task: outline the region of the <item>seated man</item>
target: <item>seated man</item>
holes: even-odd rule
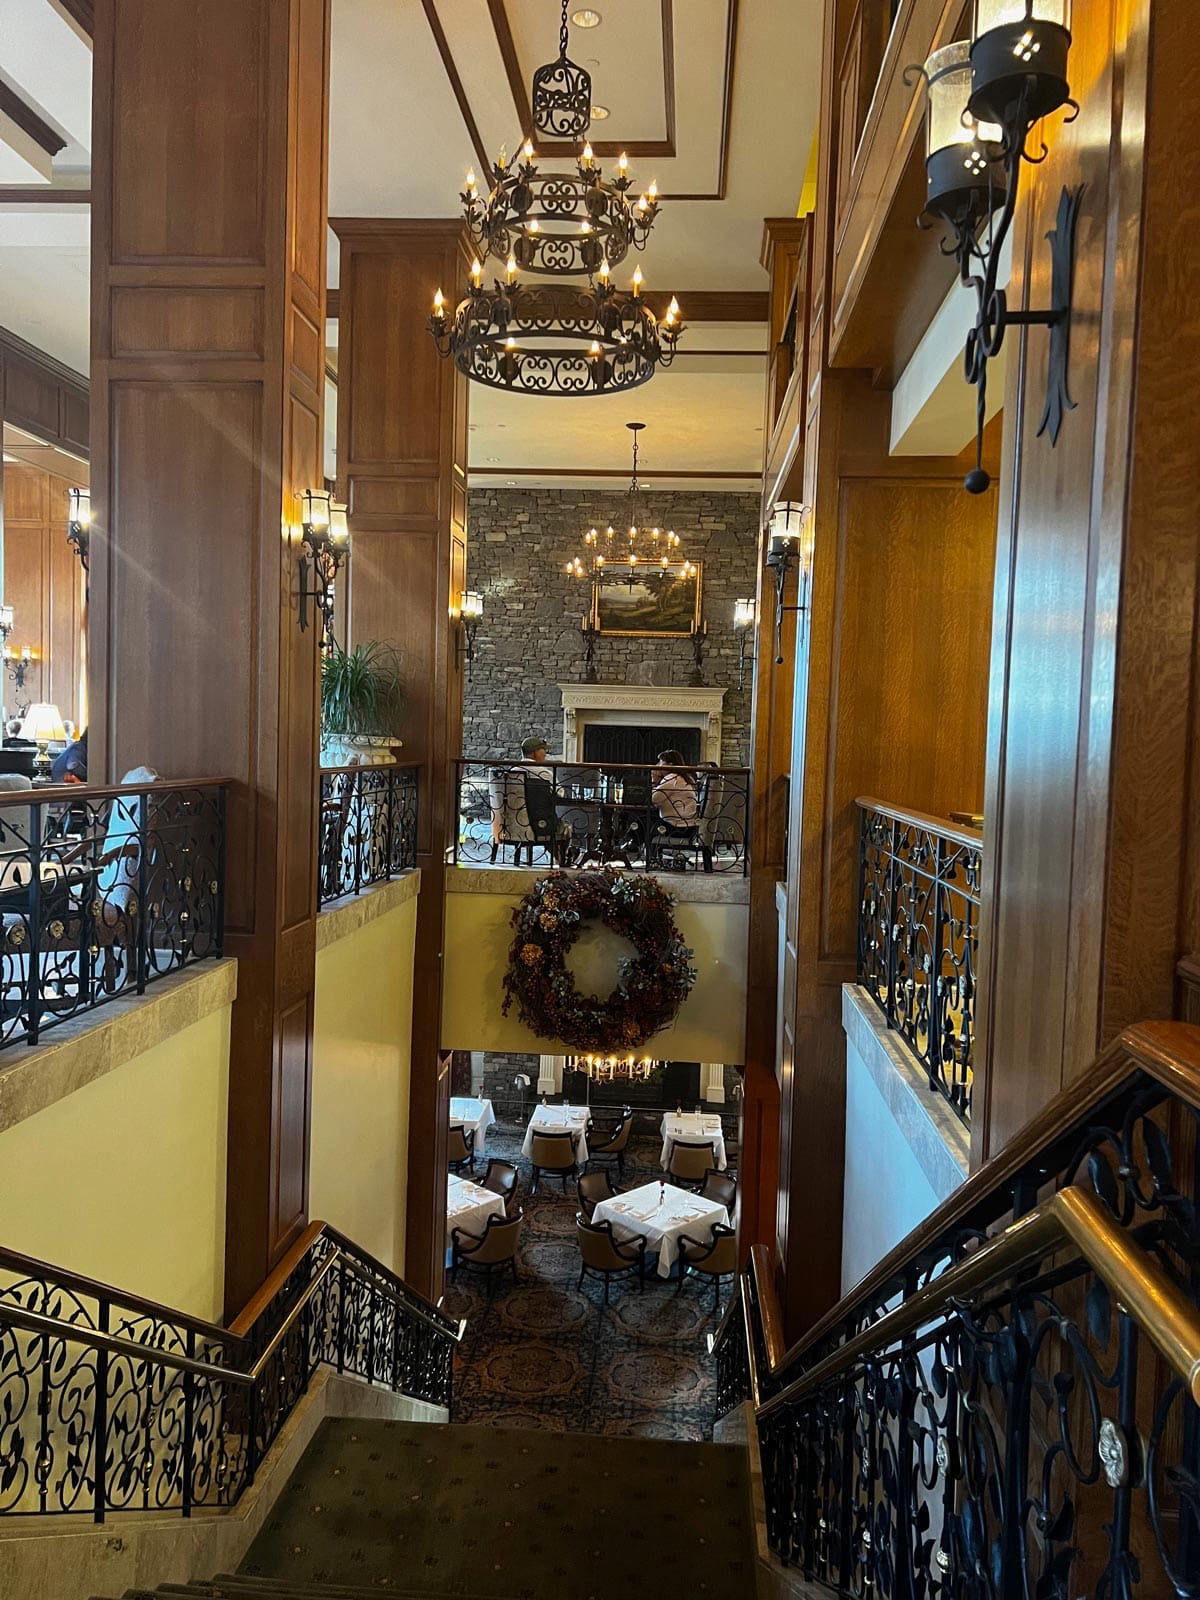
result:
[[[523,741],[521,748],[523,761],[530,764],[525,773],[525,805],[535,840],[546,848],[559,865],[567,865],[568,844],[572,832],[569,822],[559,816],[555,805],[559,796],[553,780],[553,772],[546,763],[547,747],[543,738],[531,736]]]
[[[55,784],[77,783],[85,785],[87,781],[88,741],[88,732],[85,728],[77,740],[67,745],[55,758],[51,767],[51,782]]]

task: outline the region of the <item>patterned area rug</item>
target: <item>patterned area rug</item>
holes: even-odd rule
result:
[[[755,1589],[745,1452],[733,1446],[667,1444],[659,1441],[534,1434],[462,1427],[337,1419],[324,1421],[242,1564],[241,1572],[295,1583],[354,1586],[355,1591],[500,1600],[641,1600],[693,1596],[700,1600],[745,1600]]]
[[[521,1173],[519,1199],[526,1217],[518,1263],[519,1282],[496,1282],[490,1299],[481,1275],[461,1269],[457,1285],[447,1283],[445,1308],[452,1316],[468,1318],[468,1330],[455,1373],[454,1421],[494,1426],[695,1441],[711,1439],[715,1397],[715,1366],[707,1352],[706,1333],[717,1326],[710,1280],[662,1280],[649,1270],[642,1295],[634,1279],[612,1281],[610,1306],[603,1306],[603,1284],[590,1278],[581,1290],[574,1218],[579,1208],[573,1182],[564,1198],[560,1181],[545,1181],[537,1194],[529,1198],[530,1165],[520,1154],[524,1128],[499,1122],[487,1133],[486,1155],[516,1161]],[[632,1138],[619,1188],[632,1189],[660,1176],[661,1141],[651,1134]],[[476,1176],[482,1178],[487,1159],[476,1161]]]

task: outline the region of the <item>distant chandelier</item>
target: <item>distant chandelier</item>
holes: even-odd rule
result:
[[[587,71],[569,60],[567,53],[569,40],[568,21],[568,0],[563,0],[559,42],[559,56],[556,61],[538,68],[533,77],[532,110],[535,129],[542,133],[557,138],[573,139],[586,134],[591,118],[591,79]]]
[[[626,1079],[647,1081],[666,1064],[663,1059],[645,1058],[587,1055],[568,1057],[568,1069],[584,1073],[599,1082]]]
[[[632,476],[628,492],[629,514],[626,532],[622,537],[610,524],[603,534],[594,526],[584,536],[585,553],[566,562],[568,576],[598,582],[606,568],[625,569],[623,574],[613,573],[614,581],[643,582],[653,575],[688,578],[696,571],[690,560],[672,554],[680,549],[680,538],[673,530],[641,526],[638,510],[639,496],[642,488],[637,475],[640,432],[647,426],[641,422],[630,422],[625,425],[632,435],[633,451]]]

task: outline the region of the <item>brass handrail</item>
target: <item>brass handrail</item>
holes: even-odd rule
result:
[[[1090,1192],[1076,1185],[1059,1191],[852,1338],[847,1341],[755,1411],[762,1420],[809,1393],[865,1355],[878,1352],[945,1312],[952,1302],[978,1298],[1000,1278],[1041,1258],[1060,1244],[1071,1242],[1186,1384],[1192,1397],[1200,1404],[1200,1313],[1137,1245]],[[753,1347],[750,1343],[751,1374],[755,1377]]]
[[[63,1339],[148,1363],[246,1387],[256,1383],[296,1322],[300,1314],[335,1266],[355,1259],[336,1246],[305,1287],[284,1318],[276,1332],[248,1371],[216,1365],[53,1317],[0,1302],[0,1322],[35,1333],[52,1334]],[[457,1343],[461,1343],[467,1326],[466,1318],[460,1319],[455,1331],[437,1322],[419,1306],[406,1307],[418,1318]]]

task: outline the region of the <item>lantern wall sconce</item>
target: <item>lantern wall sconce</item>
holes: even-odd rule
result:
[[[305,491],[301,538],[305,553],[300,562],[299,617],[302,632],[309,626],[309,601],[322,626],[322,650],[333,651],[334,586],[338,571],[349,555],[350,541],[346,507],[333,501],[328,491]]]
[[[734,603],[733,626],[739,640],[738,677],[738,691],[743,693],[745,686],[745,668],[757,660],[756,653],[748,651],[747,646],[752,636],[755,625],[757,608],[755,599],[750,598],[737,598]]]
[[[805,612],[808,608],[808,579],[811,571],[812,545],[812,507],[797,501],[776,502],[768,529],[766,566],[774,574],[777,592],[775,613],[776,665],[783,663],[782,642],[783,617],[786,612]],[[787,580],[793,566],[799,564],[799,587],[797,604],[785,606],[784,597]]]
[[[953,237],[942,248],[957,258],[962,282],[976,292],[976,318],[965,345],[965,377],[976,390],[976,463],[963,482],[970,494],[984,493],[992,481],[981,463],[986,416],[988,362],[1000,352],[1008,326],[1046,326],[1050,335],[1045,401],[1038,432],[1056,445],[1065,412],[1074,406],[1067,383],[1076,220],[1084,186],[1061,190],[1055,225],[1046,235],[1051,257],[1050,306],[1035,310],[1009,310],[1006,291],[997,281],[1003,247],[1013,224],[1023,161],[1039,164],[1048,153],[1043,143],[1031,154],[1029,136],[1039,120],[1065,105],[1078,115],[1068,84],[1070,0],[975,0],[973,36],[935,51],[922,68],[907,70],[906,80],[921,74],[927,85],[926,138],[926,215],[948,223]]]
[[[74,486],[69,492],[70,505],[67,535],[67,542],[77,555],[86,577],[90,574],[89,562],[90,546],[90,528],[91,516],[89,491]]]
[[[462,593],[458,614],[459,634],[456,643],[456,669],[464,658],[467,665],[467,679],[471,681],[476,638],[483,615],[484,608],[483,597],[478,591],[467,590]]]
[[[6,646],[14,625],[14,608],[8,604],[0,604],[0,647]]]

